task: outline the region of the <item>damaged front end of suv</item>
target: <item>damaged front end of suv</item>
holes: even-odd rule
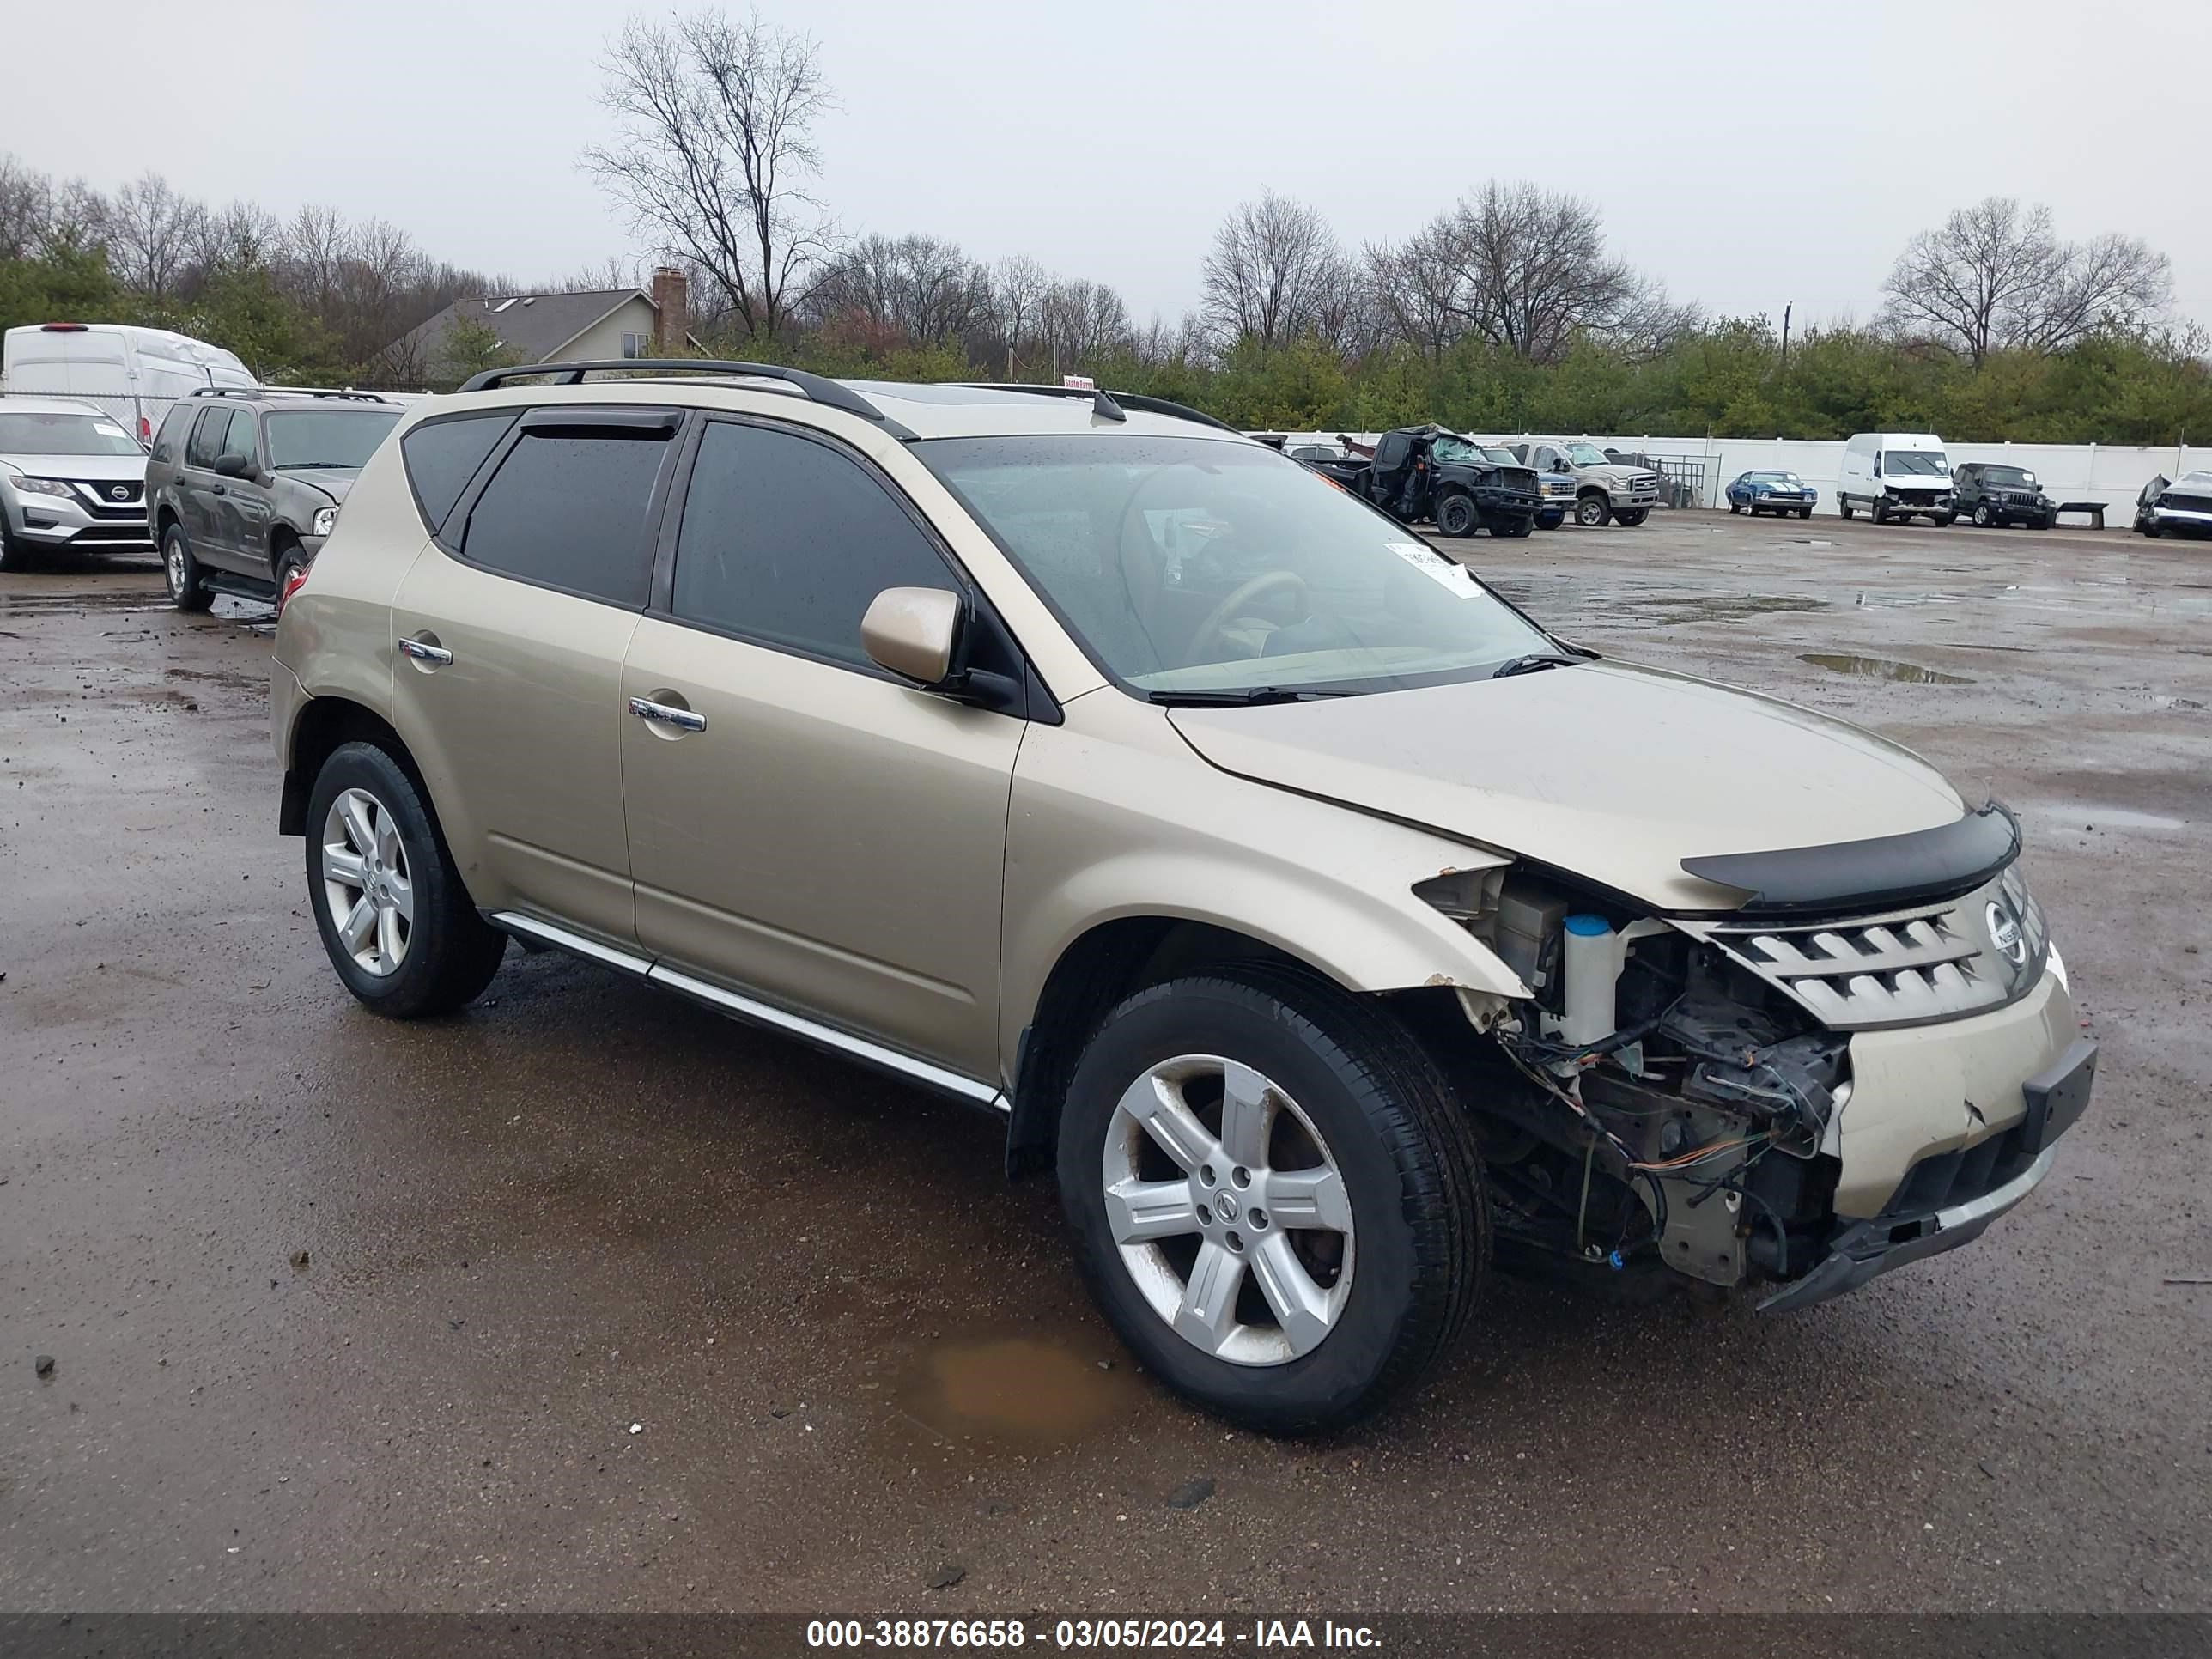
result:
[[[1680,860],[1688,876],[1742,896],[1735,909],[1668,913],[1528,864],[1443,874],[1415,890],[1483,941],[1532,993],[1524,1000],[1461,990],[1465,1017],[1492,1040],[1465,1089],[1481,1140],[1498,1244],[1516,1255],[1626,1280],[1680,1278],[1753,1292],[1764,1310],[1798,1308],[1850,1290],[1881,1273],[1968,1242],[2033,1188],[2051,1167],[2053,1143],[2085,1110],[2095,1066],[2095,1045],[2079,1038],[2062,963],[2020,870],[2017,823],[1996,802],[1943,828],[1833,845]]]

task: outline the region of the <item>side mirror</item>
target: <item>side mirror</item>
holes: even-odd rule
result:
[[[965,607],[960,594],[946,590],[924,587],[894,587],[881,592],[861,618],[861,643],[872,660],[887,671],[924,689],[940,687],[953,676]]]
[[[251,458],[234,453],[225,453],[218,456],[212,469],[217,476],[230,478],[246,478],[254,470]]]

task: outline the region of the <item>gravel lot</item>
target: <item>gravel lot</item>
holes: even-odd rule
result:
[[[2212,544],[1689,514],[1621,529],[1449,544],[1548,625],[1607,653],[1751,684],[1869,724],[2023,811],[2035,880],[2105,1054],[2096,1103],[2043,1191],[1977,1245],[1802,1315],[1624,1307],[1533,1284],[1499,1282],[1465,1348],[1417,1400],[1352,1437],[1291,1445],[1224,1431],[1138,1376],[1089,1308],[1066,1258],[1049,1187],[1003,1185],[993,1123],[562,958],[513,955],[486,1001],[456,1020],[402,1028],[356,1010],[325,966],[307,908],[299,842],[277,836],[259,610],[185,619],[166,609],[150,557],[0,582],[0,1607],[16,1609],[903,1611],[939,1614],[1538,1609],[2212,1609],[2212,1253],[2203,1078],[2211,1073]]]

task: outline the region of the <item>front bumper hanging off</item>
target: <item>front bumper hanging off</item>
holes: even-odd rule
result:
[[[2098,1046],[2086,1038],[2075,1042],[2054,1065],[2022,1085],[2026,1115],[2005,1137],[2012,1160],[2028,1159],[2025,1168],[1976,1195],[1930,1208],[1912,1202],[1915,1182],[1908,1179],[1897,1200],[1881,1215],[1844,1224],[1830,1243],[1829,1253],[1808,1272],[1759,1302],[1759,1311],[1788,1311],[1849,1292],[1881,1273],[1970,1243],[2041,1183],[2055,1161],[2057,1139],[2081,1116],[2090,1101]]]

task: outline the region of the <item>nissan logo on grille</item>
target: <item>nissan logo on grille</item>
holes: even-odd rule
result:
[[[111,487],[108,493],[112,500],[120,502],[129,500],[130,492],[127,485],[118,483]]]
[[[1986,906],[1985,919],[1991,943],[2015,967],[2025,965],[2028,953],[2027,943],[2019,921],[2004,904],[1993,901]]]

